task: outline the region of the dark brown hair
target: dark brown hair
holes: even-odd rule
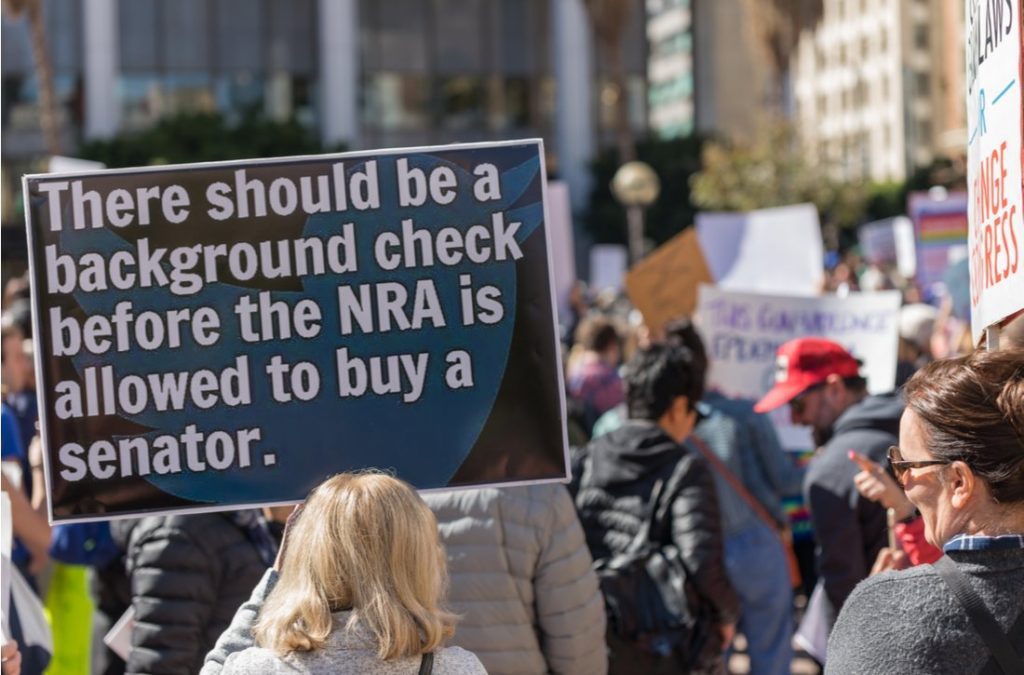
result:
[[[928,434],[928,449],[936,458],[963,461],[987,484],[995,501],[1002,503],[1024,503],[1024,349],[1008,349],[999,351],[977,351],[967,356],[933,362],[916,373],[904,387],[906,403],[925,423]]]
[[[614,325],[610,320],[600,315],[592,315],[583,319],[576,332],[576,341],[586,349],[598,352],[604,352],[612,346],[620,344],[619,334]]]

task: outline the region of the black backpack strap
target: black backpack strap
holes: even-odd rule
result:
[[[652,494],[651,505],[652,509],[649,519],[649,525],[650,531],[660,533],[664,531],[667,524],[671,517],[671,509],[674,501],[679,492],[681,483],[686,473],[683,469],[687,469],[687,455],[683,454],[675,463],[668,477],[659,481],[655,488],[656,494]]]
[[[647,511],[644,519],[641,523],[639,529],[626,550],[629,553],[635,553],[640,551],[649,543],[651,532],[657,532],[658,506],[667,487],[665,479],[657,479],[653,487],[651,494],[648,500]]]
[[[419,671],[419,675],[431,675],[433,667],[434,657],[434,652],[429,652],[421,655],[421,661]]]
[[[680,482],[682,478],[681,465],[685,459],[685,454],[673,464],[668,476],[656,479],[650,495],[644,520],[629,546],[626,552],[638,552],[651,541],[651,533],[660,533],[675,495],[678,491]]]
[[[954,594],[965,611],[975,630],[985,643],[999,667],[1007,675],[1024,672],[1024,662],[1011,643],[1008,637],[991,614],[980,597],[970,586],[964,574],[947,554],[931,565]]]

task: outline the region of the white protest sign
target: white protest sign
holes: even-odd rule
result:
[[[697,316],[710,360],[708,386],[728,396],[755,399],[762,397],[774,384],[776,349],[793,338],[815,336],[828,338],[841,344],[863,362],[862,373],[867,379],[870,393],[883,393],[894,389],[896,368],[898,313],[901,299],[898,291],[863,294],[854,293],[842,298],[832,295],[814,298],[732,292],[705,285],[699,289]],[[784,447],[791,450],[806,450],[813,448],[809,429],[790,425],[788,408],[784,406],[771,414]]]
[[[712,274],[719,288],[740,291],[811,296],[819,293],[824,279],[823,262],[823,247],[817,209],[809,203],[747,212],[710,212],[697,214],[696,223],[699,239]]]
[[[50,157],[47,170],[51,173],[64,173],[81,172],[101,170],[106,167],[103,163],[95,161],[56,155]]]
[[[1006,0],[999,2],[967,0],[966,79],[968,138],[967,158],[972,337],[977,345],[983,330],[1024,308],[1024,267],[1021,263],[1021,247],[1024,243],[1024,200],[1022,196],[1022,138],[1024,119],[1024,85],[1021,81],[1023,54],[1020,0]]]
[[[622,290],[624,283],[624,276],[626,272],[628,256],[626,247],[619,245],[596,245],[591,248],[590,255],[590,284],[593,292],[598,293],[607,289]]]
[[[9,625],[10,587],[12,562],[11,558],[13,541],[12,512],[10,499],[6,492],[0,492],[0,573],[0,609],[0,624],[2,624],[2,634],[5,642],[9,633]]]
[[[573,222],[568,184],[563,181],[550,181],[547,186],[548,206],[548,219],[551,247],[554,292],[560,317],[568,317],[569,307],[569,297],[576,280]]]
[[[912,221],[903,215],[894,219],[893,229],[897,259],[896,262],[898,271],[904,278],[911,279],[916,275],[916,245],[914,227]]]
[[[858,229],[858,237],[864,261],[874,264],[895,264],[900,274],[906,278],[912,278],[916,270],[915,245],[913,223],[904,215],[866,223]]]

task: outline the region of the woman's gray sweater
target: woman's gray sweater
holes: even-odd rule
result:
[[[940,675],[946,673],[958,675],[979,673],[990,659],[990,652],[974,628],[956,597],[930,565],[923,565],[906,570],[885,573],[863,580],[845,602],[829,639],[825,675],[859,675],[867,673],[886,673]],[[1024,610],[1024,549],[1009,550],[953,551],[948,554],[956,563],[1004,631],[1008,631]],[[1024,654],[1024,644],[1015,644],[1019,653]]]
[[[206,658],[200,675],[414,675],[420,671],[420,657],[382,661],[377,655],[377,643],[372,633],[358,623],[351,629],[345,628],[351,613],[341,612],[334,614],[334,628],[323,648],[309,652],[294,652],[281,658],[269,650],[254,646],[252,629],[260,609],[278,579],[275,571],[269,569],[254,590],[250,599],[239,608],[231,625],[222,635]],[[474,654],[457,647],[446,647],[435,652],[433,671],[434,675],[486,675],[486,671]]]

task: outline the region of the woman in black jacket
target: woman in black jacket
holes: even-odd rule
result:
[[[112,535],[125,551],[125,563],[131,589],[131,601],[136,614],[130,650],[125,673],[175,674],[192,675],[201,669],[204,657],[230,623],[237,608],[247,599],[267,568],[274,564],[277,544],[264,517],[257,511],[234,512],[178,516],[160,516],[112,523]]]
[[[739,601],[727,577],[723,559],[721,527],[713,478],[704,462],[681,445],[696,423],[696,412],[690,405],[701,398],[703,375],[687,347],[655,346],[638,354],[626,369],[626,392],[629,420],[620,428],[593,441],[587,448],[580,488],[576,501],[592,557],[598,561],[626,551],[649,513],[649,503],[655,484],[660,480],[678,486],[670,497],[671,507],[662,532],[651,532],[651,541],[675,545],[700,600],[711,617],[711,638],[705,643],[694,672],[716,672],[722,669],[722,651],[731,641],[739,611]],[[612,651],[610,672],[655,672],[663,667],[668,672],[678,672],[678,665],[664,659],[641,660],[633,653],[626,659]]]

